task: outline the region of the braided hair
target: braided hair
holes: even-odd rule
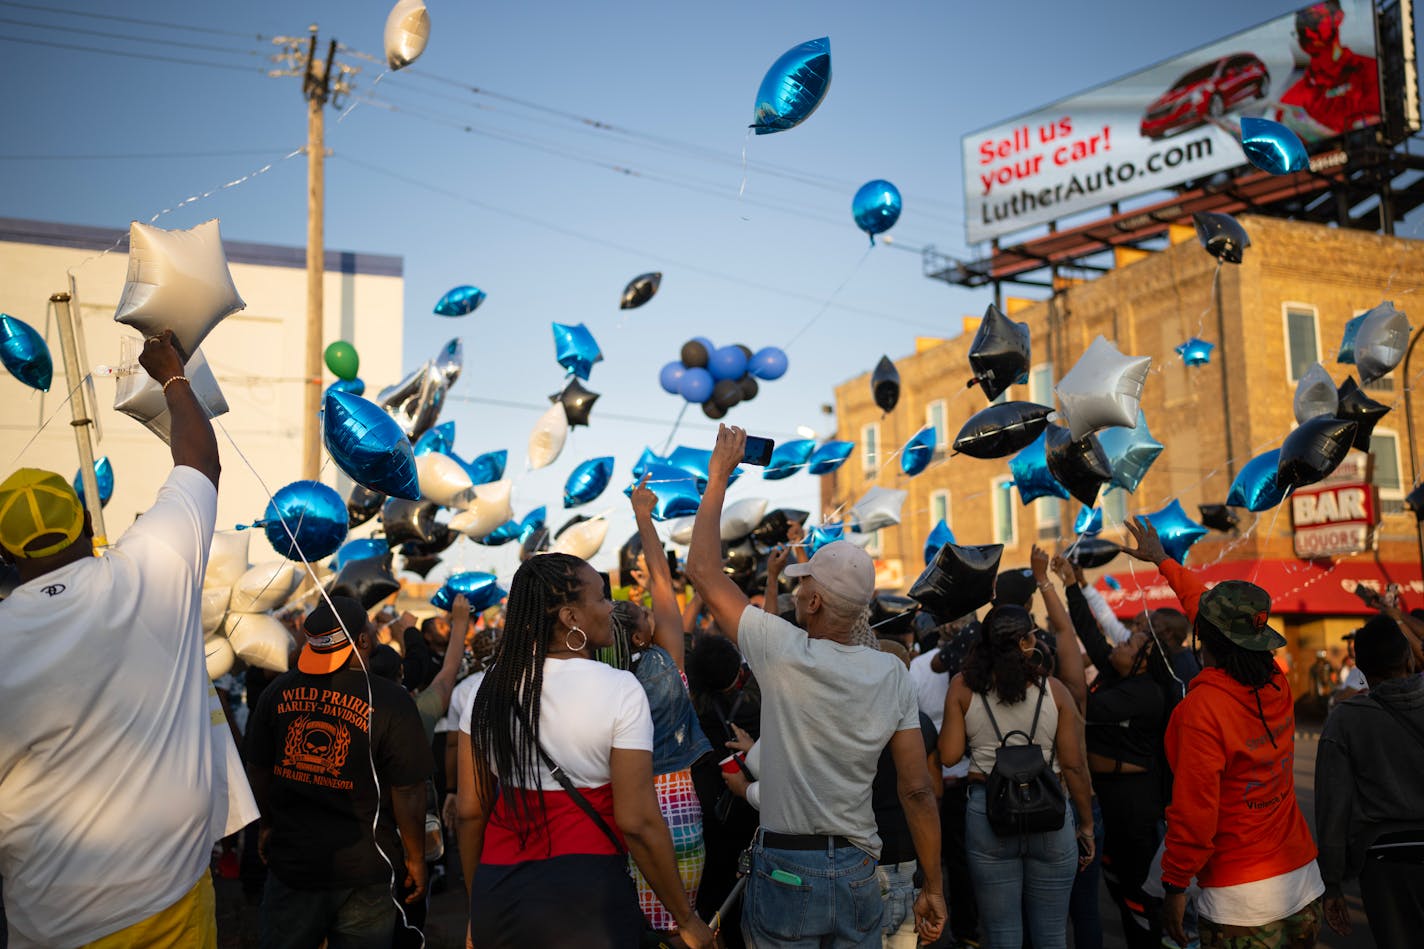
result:
[[[581,587],[578,572],[585,562],[568,554],[548,553],[530,557],[518,569],[511,584],[507,604],[504,631],[496,647],[492,666],[476,695],[472,706],[470,735],[475,755],[482,755],[489,768],[476,768],[476,791],[484,801],[494,800],[494,783],[501,779],[507,786],[537,793],[504,795],[522,846],[536,825],[530,802],[537,797],[540,823],[545,817],[543,796],[539,794],[543,766],[539,750],[540,707],[544,662],[559,608],[579,599]]]

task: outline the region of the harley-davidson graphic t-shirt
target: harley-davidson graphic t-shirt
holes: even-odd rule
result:
[[[272,833],[267,846],[268,867],[283,883],[294,889],[339,889],[386,882],[403,858],[391,808],[390,788],[423,783],[433,771],[432,755],[414,701],[400,685],[376,676],[369,680],[360,669],[345,668],[329,675],[312,675],[294,669],[278,677],[265,689],[249,722],[246,743],[249,767],[271,772],[266,815]],[[379,778],[380,817],[374,840],[372,830],[377,804],[376,778]],[[376,840],[390,862],[390,867],[375,848]]]

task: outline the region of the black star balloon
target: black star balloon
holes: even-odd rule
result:
[[[364,609],[369,610],[383,600],[398,592],[400,585],[391,572],[391,555],[371,557],[352,561],[342,566],[328,587],[328,594],[348,596],[359,601]]]
[[[1112,478],[1111,466],[1096,435],[1090,434],[1081,439],[1073,440],[1068,429],[1054,423],[1046,426],[1046,459],[1049,472],[1075,498],[1088,507],[1094,507],[1101,487]]]
[[[356,527],[368,521],[382,511],[382,506],[386,499],[386,495],[359,484],[354,484],[346,502],[350,528]]]
[[[1199,504],[1200,522],[1206,527],[1223,532],[1234,532],[1239,522],[1238,516],[1225,504]]]
[[[1379,420],[1390,411],[1389,407],[1369,397],[1357,384],[1353,376],[1349,376],[1338,388],[1338,406],[1334,416],[1342,420],[1355,422],[1357,426],[1353,442],[1353,447],[1366,452],[1370,451],[1370,441],[1373,430]]]
[[[571,378],[562,391],[549,397],[551,403],[562,403],[569,426],[587,426],[592,406],[601,395],[584,387],[576,376]]]
[[[968,359],[976,382],[981,386],[987,398],[992,401],[1009,388],[1028,369],[1030,358],[1030,337],[1028,325],[1010,320],[992,302],[988,307],[968,350]]]
[[[1356,422],[1325,416],[1306,420],[1286,437],[1280,450],[1276,481],[1282,488],[1291,489],[1315,483],[1327,477],[1339,465],[1353,445],[1357,426]]]
[[[909,591],[909,595],[941,622],[950,622],[974,611],[991,601],[994,594],[994,586],[1004,545],[961,546],[946,542],[939,550]]]

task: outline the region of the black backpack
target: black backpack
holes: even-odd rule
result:
[[[1057,748],[1052,748],[1049,762],[1045,762],[1040,747],[1033,739],[1047,687],[1041,687],[1029,733],[1014,730],[1005,735],[1001,732],[985,694],[981,695],[990,722],[999,740],[994,766],[986,781],[986,811],[991,828],[1000,836],[1004,837],[1059,830],[1064,826],[1066,803],[1063,790],[1051,767]],[[1026,740],[1026,744],[1010,746],[1007,741],[1012,735],[1020,735]]]

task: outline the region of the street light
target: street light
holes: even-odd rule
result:
[[[1418,484],[1417,454],[1415,444],[1415,435],[1412,404],[1412,388],[1410,370],[1410,364],[1415,347],[1424,333],[1424,324],[1413,333],[1407,349],[1402,370],[1404,386],[1403,396],[1409,447],[1410,472],[1411,486]],[[1416,539],[1420,558],[1421,570],[1424,570],[1424,522],[1416,522]]]

